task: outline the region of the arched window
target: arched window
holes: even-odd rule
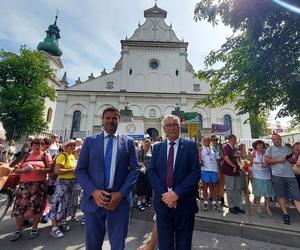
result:
[[[202,129],[203,127],[203,119],[202,115],[198,113],[198,119],[199,129]]]
[[[149,112],[149,117],[156,117],[156,113],[155,109],[151,109]]]
[[[223,120],[223,124],[227,126],[230,130],[230,133],[232,133],[232,119],[230,115],[224,115]]]
[[[75,112],[74,110],[72,124],[71,133],[71,137],[73,137],[73,133],[76,131],[80,131],[81,115],[81,111],[77,110]]]
[[[46,120],[48,123],[51,122],[52,114],[52,108],[49,108],[47,112],[47,115]]]

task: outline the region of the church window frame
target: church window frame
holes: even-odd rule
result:
[[[53,111],[52,108],[48,108],[47,113],[46,120],[49,124],[51,122],[52,116]]]
[[[229,115],[227,114],[223,116],[223,123],[224,125],[229,127],[230,131],[231,134],[232,132],[232,117]]]
[[[107,81],[107,84],[106,89],[113,89],[114,88],[113,84],[114,86],[114,82],[112,81]]]
[[[149,117],[156,117],[156,110],[154,109],[150,109],[149,113]]]
[[[157,70],[159,67],[159,61],[156,59],[152,59],[149,61],[149,65],[150,69],[155,70]]]
[[[81,122],[82,118],[82,112],[79,110],[75,110],[73,113],[72,123],[71,130],[71,137],[73,137],[73,133],[76,132],[80,131]]]
[[[199,129],[203,129],[203,118],[202,114],[198,113],[197,112],[198,120]]]

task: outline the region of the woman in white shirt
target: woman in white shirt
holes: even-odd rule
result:
[[[210,146],[210,137],[207,137],[203,138],[203,146],[201,154],[201,163],[202,161],[201,170],[201,177],[203,184],[203,189],[204,207],[204,211],[208,211],[208,189],[209,189],[212,200],[212,208],[218,210],[217,204],[218,190],[218,168],[216,158],[216,156],[213,150]]]
[[[58,136],[56,135],[52,135],[51,138],[51,142],[50,146],[48,150],[52,158],[53,160],[57,154],[59,150],[60,144],[58,142]]]
[[[264,162],[265,144],[262,140],[258,140],[253,143],[254,150],[252,153],[250,159],[252,167],[251,166],[252,183],[253,193],[255,197],[255,201],[256,209],[257,213],[261,214],[262,210],[260,204],[261,197],[264,197],[266,213],[271,216],[272,214],[270,207],[270,199],[273,195],[273,191],[271,179],[271,173],[270,166]]]

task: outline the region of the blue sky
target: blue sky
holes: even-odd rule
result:
[[[71,84],[79,77],[85,81],[92,71],[96,77],[105,67],[110,72],[120,57],[121,48],[120,40],[131,36],[137,27],[140,21],[141,25],[144,21],[143,10],[153,7],[155,0],[87,0],[83,1],[75,0],[2,0],[0,11],[1,20],[0,25],[0,49],[18,52],[20,46],[25,44],[32,49],[36,49],[38,43],[44,39],[46,28],[53,23],[57,9],[59,12],[58,25],[61,31],[60,47],[63,51],[62,60],[65,68],[60,72],[60,76],[67,70],[68,79]],[[178,37],[189,43],[188,52],[188,57],[195,70],[204,69],[204,57],[212,50],[219,48],[232,33],[230,29],[221,24],[214,27],[206,22],[195,22],[193,13],[195,5],[199,0],[158,0],[158,6],[168,11],[167,24],[171,23]],[[286,123],[284,118],[283,123]]]
[[[120,40],[131,36],[137,27],[139,22],[144,23],[143,10],[154,6],[154,0],[113,0],[109,1],[99,0],[88,0],[84,1],[70,0],[43,0],[39,1],[29,0],[3,0],[1,4],[0,14],[2,19],[0,23],[0,48],[17,52],[23,43],[34,50],[44,38],[46,29],[54,20],[57,8],[59,12],[58,25],[61,31],[61,38],[58,43],[63,51],[62,60],[71,83],[80,76],[83,81],[92,71],[96,76],[105,68],[110,72],[119,58],[121,49]],[[190,61],[196,70],[204,67],[203,62],[206,55],[213,49],[217,49],[226,41],[226,36],[230,36],[231,30],[221,25],[216,27],[206,22],[194,22],[193,15],[196,0],[158,0],[158,6],[168,11],[167,24],[172,24],[177,36],[189,42],[188,52]]]

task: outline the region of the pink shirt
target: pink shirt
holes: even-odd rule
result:
[[[46,168],[44,161],[42,159],[44,152],[43,152],[39,155],[34,155],[31,153],[22,164],[21,167],[22,168],[26,166],[27,164],[31,164],[32,165],[34,169],[41,168]],[[42,181],[46,180],[47,176],[47,173],[40,173],[34,170],[29,173],[21,173],[20,178],[20,182],[27,182],[38,181]],[[45,155],[45,161],[47,162],[51,162],[51,157],[48,152]]]

